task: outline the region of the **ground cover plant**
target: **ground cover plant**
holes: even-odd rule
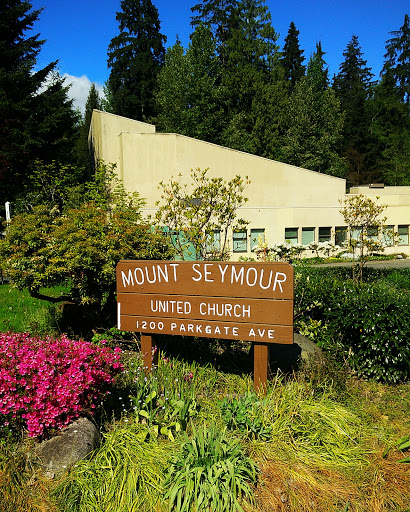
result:
[[[77,341],[71,340],[64,336],[58,338],[50,337],[34,337],[26,333],[9,333],[0,333],[0,413],[3,418],[3,426],[15,429],[24,427],[30,437],[45,435],[53,429],[59,429],[88,411],[92,411],[96,406],[97,401],[107,391],[108,385],[112,384],[115,376],[122,368],[119,355],[120,348],[113,351],[103,346],[96,346],[83,340]]]

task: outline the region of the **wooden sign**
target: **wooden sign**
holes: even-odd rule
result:
[[[187,262],[122,260],[117,266],[118,329],[139,332],[145,335],[164,334],[243,340],[255,342],[255,375],[256,371],[256,361],[262,353],[262,366],[266,365],[258,379],[266,383],[267,371],[267,343],[293,344],[293,268],[289,263],[223,262]]]

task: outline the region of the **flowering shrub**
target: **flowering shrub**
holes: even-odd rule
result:
[[[27,333],[0,333],[0,414],[4,415],[6,422],[26,425],[29,436],[38,436],[44,434],[49,428],[61,428],[79,416],[83,410],[95,408],[95,402],[107,392],[107,385],[112,383],[116,374],[123,370],[120,361],[120,349],[111,350],[103,346],[97,346],[85,341],[73,341],[64,336],[58,338],[48,337],[44,339],[32,337]]]

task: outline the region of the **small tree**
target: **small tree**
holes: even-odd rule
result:
[[[113,176],[113,168],[100,163],[94,181],[89,184],[85,196],[85,202],[76,207],[64,208],[62,212],[52,203],[36,205],[29,212],[15,215],[7,229],[4,240],[0,240],[0,260],[15,286],[20,289],[27,289],[32,296],[53,302],[70,301],[80,305],[88,305],[97,312],[104,310],[109,311],[115,300],[115,272],[118,261],[122,259],[170,259],[174,252],[161,232],[155,229],[142,219],[141,210],[144,201],[136,194],[128,194],[124,189],[122,183]],[[65,296],[52,297],[43,293],[42,288],[66,283],[70,289]]]
[[[247,177],[243,179],[238,175],[228,182],[221,178],[207,178],[208,169],[202,170],[198,168],[190,171],[192,183],[190,187],[172,178],[168,183],[161,181],[159,186],[163,192],[161,198],[164,202],[157,201],[158,210],[156,214],[156,220],[159,226],[168,230],[171,242],[179,256],[183,260],[194,256],[196,260],[226,259],[229,254],[228,231],[242,230],[249,223],[243,219],[237,217],[237,210],[249,200],[242,194],[246,186],[250,182]]]
[[[353,195],[342,201],[340,201],[343,206],[340,211],[348,228],[349,236],[345,244],[347,248],[354,256],[358,253],[359,273],[360,274],[356,275],[355,267],[356,263],[354,257],[353,266],[353,279],[361,281],[363,276],[363,267],[370,254],[376,252],[383,252],[385,247],[383,240],[379,235],[386,229],[385,225],[386,217],[379,217],[387,207],[384,205],[379,205],[370,198],[362,194],[358,195]],[[396,234],[391,232],[390,237],[393,245],[396,241]],[[380,198],[376,196],[376,201]]]

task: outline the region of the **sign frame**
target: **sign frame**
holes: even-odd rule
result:
[[[254,384],[256,389],[266,388],[267,380],[269,347],[272,343],[293,344],[293,309],[294,277],[293,266],[284,262],[245,262],[138,260],[122,260],[117,264],[116,273],[117,279],[118,329],[140,333],[144,365],[147,371],[151,371],[152,335],[157,334],[166,334],[252,341],[254,349]]]

